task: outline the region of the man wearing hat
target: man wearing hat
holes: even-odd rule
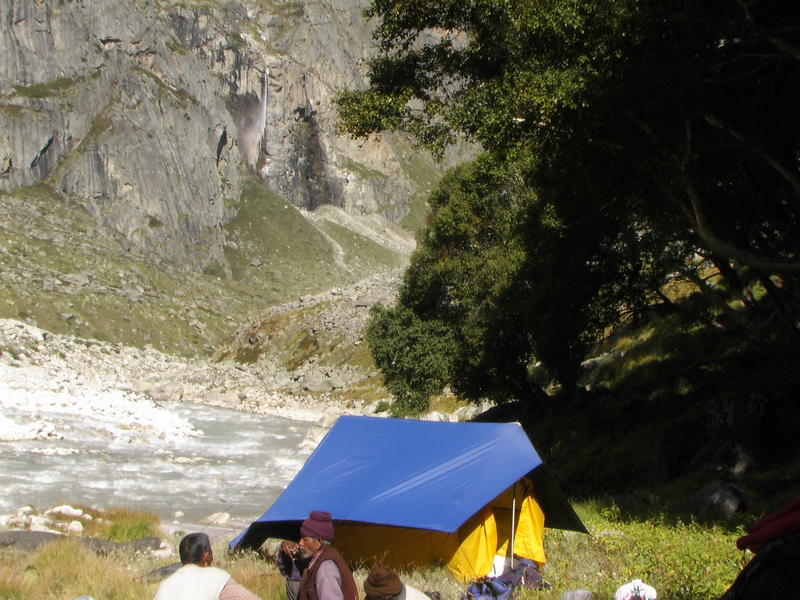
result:
[[[366,595],[366,600],[431,600],[426,594],[408,585],[403,584],[396,572],[390,569],[377,561],[372,566],[368,575],[363,584],[364,591]]]
[[[340,553],[329,544],[333,537],[333,526],[331,514],[327,512],[314,510],[301,525],[301,538],[298,545],[302,555],[308,561],[308,565],[302,575],[299,587],[299,600],[358,600],[358,590],[353,576]]]

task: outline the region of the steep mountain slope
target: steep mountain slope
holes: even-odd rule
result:
[[[158,349],[184,355],[211,353],[244,322],[255,318],[268,307],[353,282],[404,265],[414,244],[410,229],[422,221],[425,191],[436,181],[440,168],[398,136],[355,141],[337,135],[332,96],[346,87],[363,85],[363,63],[371,51],[369,25],[361,15],[364,3],[339,0],[210,2],[147,0],[131,3],[42,2],[13,0],[0,5],[0,178],[0,317],[20,319],[52,331]]]
[[[252,0],[229,2],[146,1],[131,3],[40,2],[16,0],[0,5],[0,141],[0,190],[10,192],[20,187],[45,183],[56,193],[83,206],[98,225],[118,233],[124,244],[154,258],[199,270],[224,258],[225,225],[237,215],[243,175],[250,173],[273,192],[305,210],[331,204],[353,215],[378,214],[396,223],[411,213],[411,199],[435,180],[438,171],[433,162],[394,136],[358,142],[337,135],[332,98],[342,88],[363,85],[361,70],[371,47],[368,24],[361,15],[362,4],[341,1],[267,2]]]

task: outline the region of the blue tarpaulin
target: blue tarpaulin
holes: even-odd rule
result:
[[[231,547],[259,547],[267,537],[296,538],[300,524],[313,509],[331,512],[335,521],[364,523],[448,532],[453,532],[500,494],[526,475],[534,482],[535,496],[545,515],[545,526],[586,531],[543,463],[521,426],[507,423],[454,423],[367,417],[341,416],[292,481],[271,507],[242,534],[230,543]]]

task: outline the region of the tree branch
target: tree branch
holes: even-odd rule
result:
[[[800,195],[800,179],[793,173],[782,165],[779,161],[757,146],[748,139],[740,132],[721,120],[720,118],[710,114],[705,114],[704,119],[711,125],[730,134],[734,138],[742,144],[749,150],[761,158],[787,181],[797,194]]]
[[[800,262],[794,261],[778,261],[761,257],[723,241],[716,236],[712,230],[704,210],[700,196],[692,179],[687,175],[685,179],[686,190],[692,207],[697,233],[713,252],[768,273],[800,273]]]
[[[783,39],[772,35],[768,35],[762,32],[762,28],[756,23],[746,3],[740,0],[740,5],[747,21],[751,24],[756,35],[765,40],[778,50],[795,59],[800,61],[800,48],[799,48]]]

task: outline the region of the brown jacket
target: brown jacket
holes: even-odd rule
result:
[[[344,600],[358,600],[358,589],[352,573],[341,555],[335,548],[328,546],[324,546],[319,553],[304,572],[300,581],[298,600],[319,600],[316,588],[316,576],[320,566],[325,560],[333,560],[338,568],[341,576],[341,583],[343,596]]]

